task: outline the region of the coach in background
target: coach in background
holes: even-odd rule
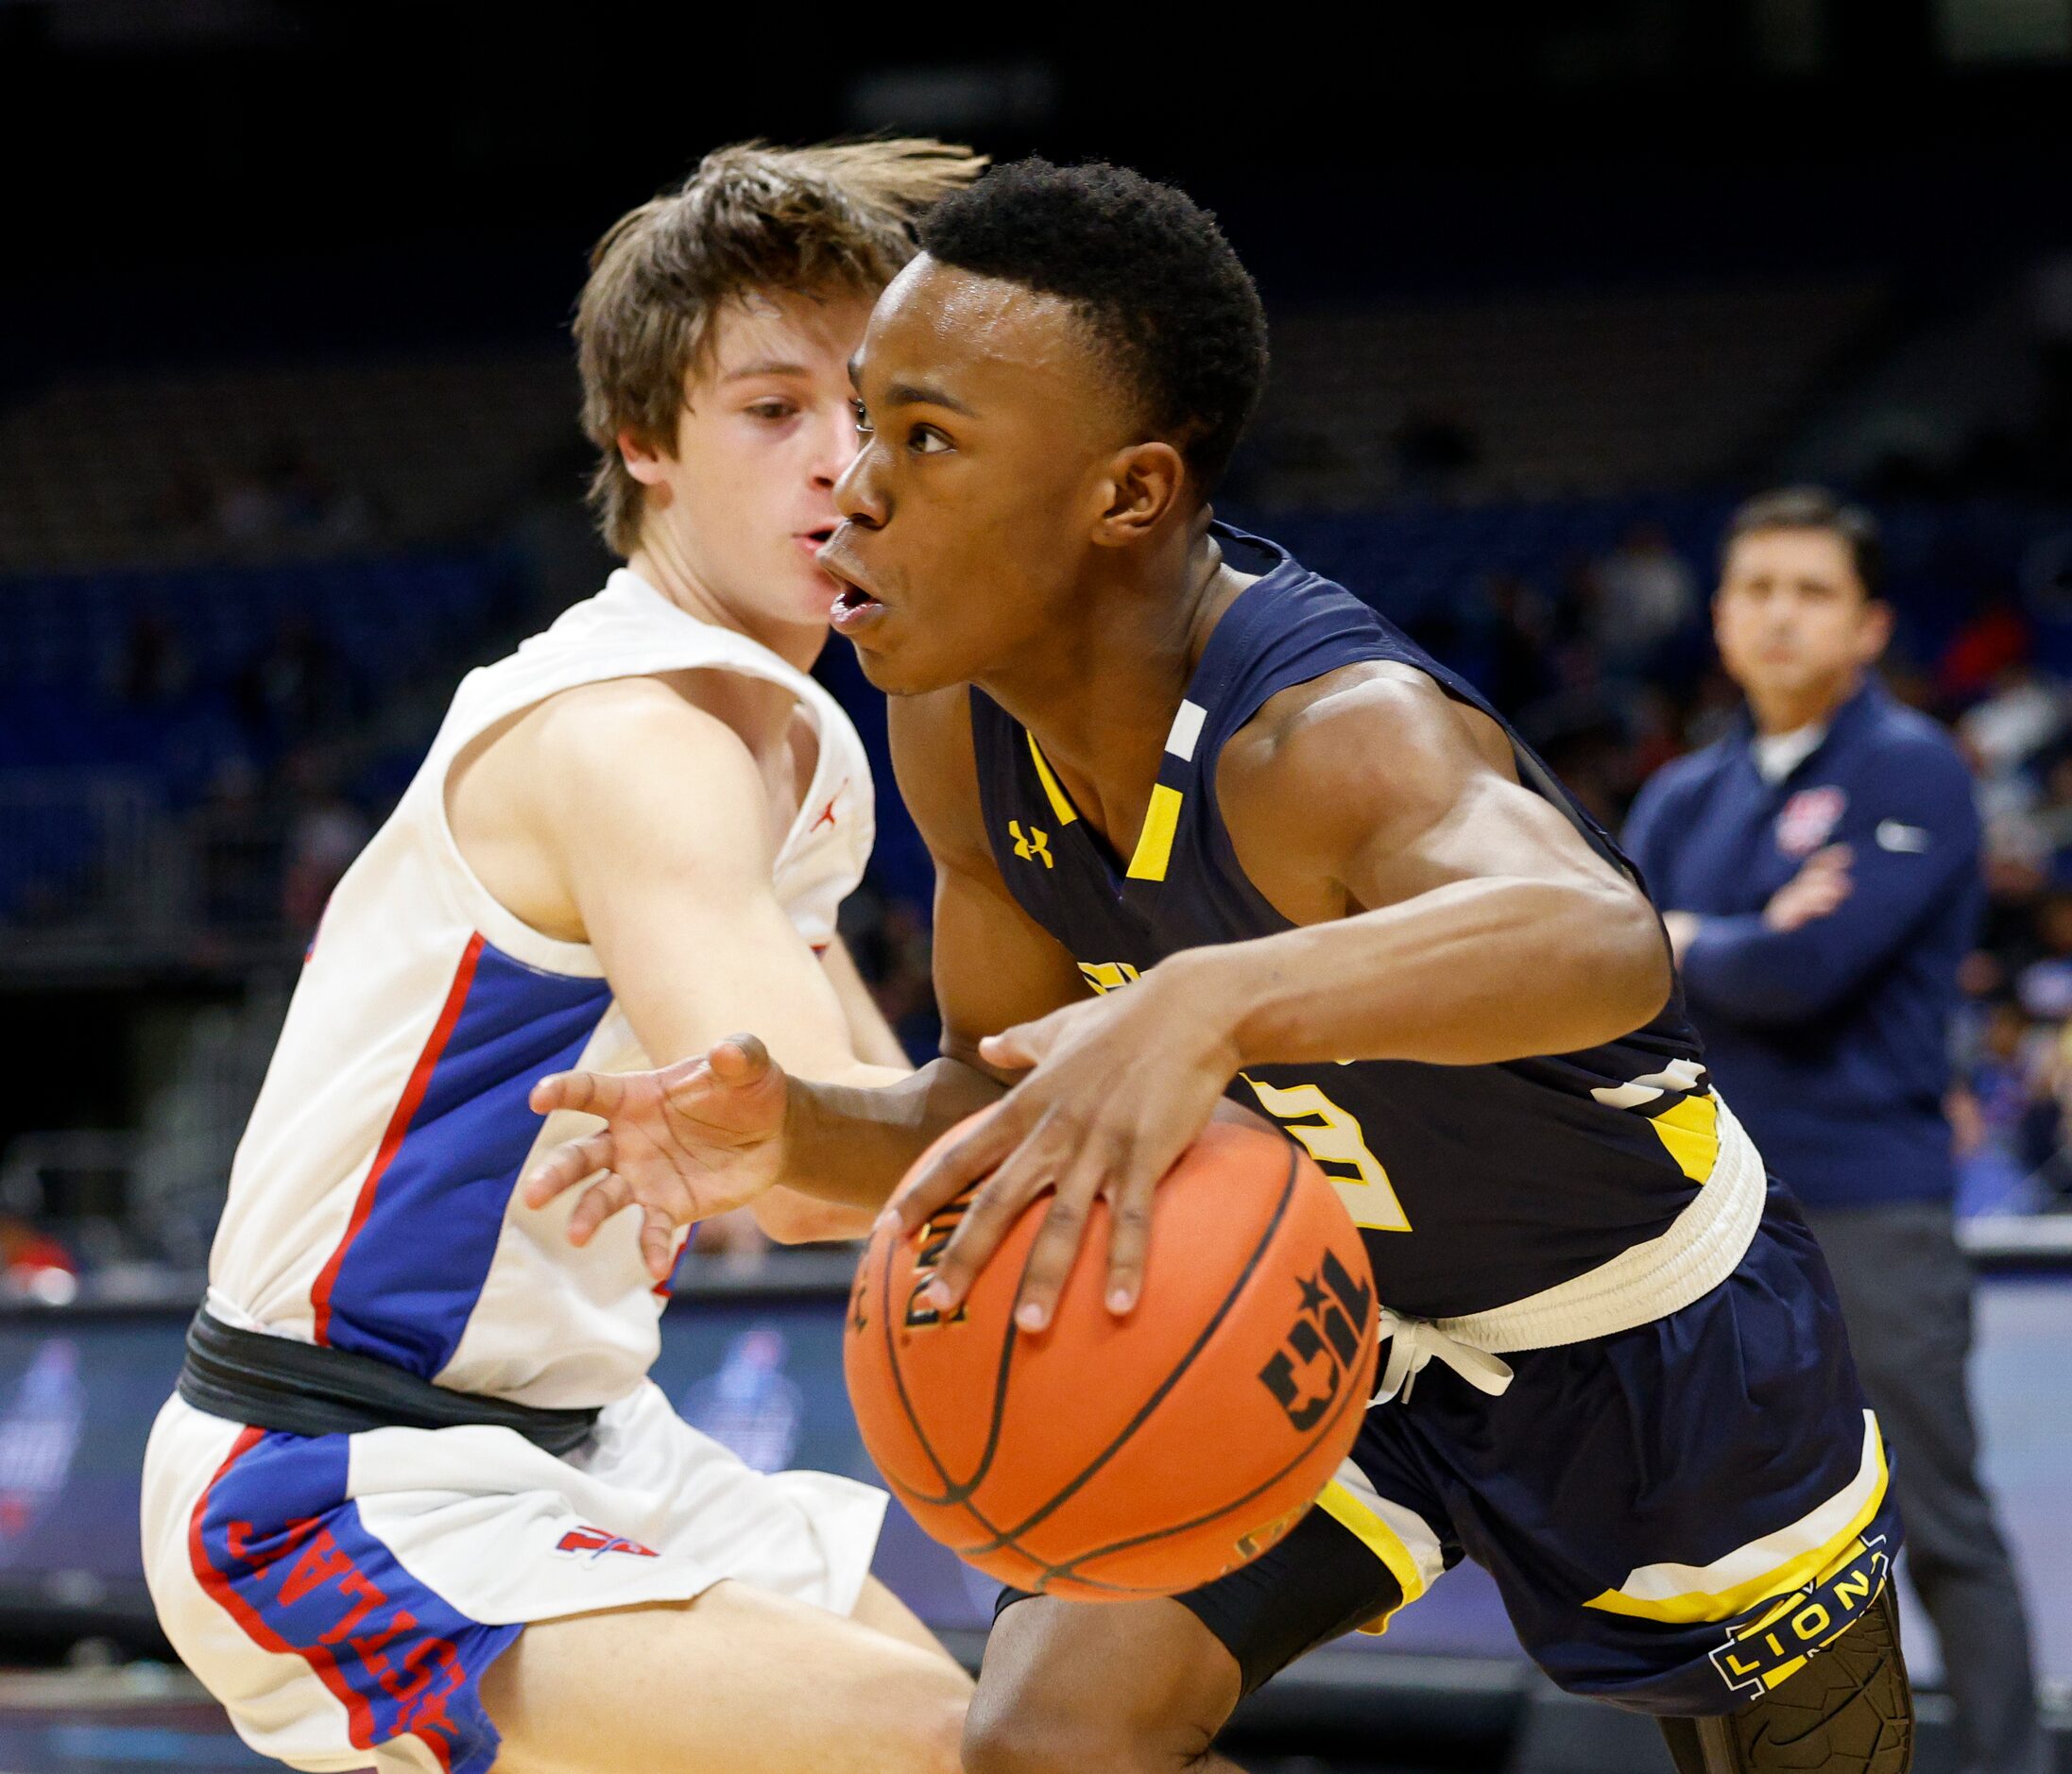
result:
[[[1953,1236],[1954,1164],[1943,1106],[1958,964],[1972,944],[1979,908],[1978,827],[1968,773],[1943,729],[1893,701],[1872,672],[1892,633],[1891,609],[1876,599],[1881,551],[1873,519],[1812,488],[1756,497],[1731,520],[1713,612],[1719,651],[1749,708],[1726,738],[1661,770],[1637,799],[1624,841],[1664,913],[1713,1075],[1768,1159],[1805,1203],[1837,1280],[1862,1379],[1889,1441],[1912,1581],[1941,1637],[1968,1769],[1980,1774],[2039,1774],[2047,1766],[2037,1714],[2024,1607],[1992,1507],[1980,1485],[1964,1368],[1971,1339],[1970,1274]]]

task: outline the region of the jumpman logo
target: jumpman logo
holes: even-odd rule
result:
[[[810,828],[809,832],[815,831],[823,825],[832,827],[836,823],[834,809],[848,783],[846,776]]]
[[[1018,821],[1010,820],[1008,829],[1014,840],[1014,852],[1019,860],[1039,860],[1046,869],[1053,868],[1055,862],[1048,849],[1048,833],[1032,826],[1026,837]]]

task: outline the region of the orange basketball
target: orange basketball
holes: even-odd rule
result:
[[[1372,1275],[1357,1231],[1326,1178],[1293,1143],[1261,1129],[1212,1123],[1158,1187],[1140,1304],[1120,1319],[1104,1303],[1108,1232],[1106,1205],[1099,1203],[1049,1328],[1031,1336],[1011,1320],[1019,1275],[1052,1198],[1042,1196],[1019,1220],[961,1307],[945,1322],[917,1298],[968,1202],[953,1203],[911,1237],[876,1233],[859,1267],[844,1344],[848,1385],[864,1441],[887,1484],[929,1533],[983,1572],[1017,1587],[1085,1600],[1122,1600],[1190,1590],[1242,1564],[1276,1542],[1310,1505],[1352,1446],[1371,1388],[1377,1332]]]

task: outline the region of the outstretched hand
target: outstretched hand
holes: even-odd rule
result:
[[[563,1110],[604,1117],[605,1128],[557,1147],[522,1182],[523,1201],[534,1209],[588,1182],[569,1219],[568,1236],[578,1246],[586,1244],[605,1220],[631,1204],[643,1210],[640,1242],[644,1264],[658,1281],[666,1279],[675,1258],[676,1228],[744,1205],[772,1186],[782,1172],[787,1079],[756,1036],[737,1033],[704,1053],[658,1070],[619,1074],[577,1070],[548,1076],[533,1085],[529,1104],[541,1115]]]
[[[1156,1186],[1212,1117],[1237,1065],[1233,1046],[1207,1008],[1185,1002],[1178,978],[1154,972],[1123,989],[1006,1031],[981,1043],[980,1055],[995,1069],[1028,1073],[1007,1096],[905,1185],[886,1210],[909,1233],[977,1183],[970,1205],[939,1258],[928,1297],[941,1311],[954,1308],[1027,1205],[1048,1190],[1054,1195],[1025,1267],[1015,1317],[1024,1331],[1047,1326],[1084,1238],[1092,1203],[1099,1197],[1110,1206],[1105,1302],[1118,1314],[1132,1310],[1141,1292]]]

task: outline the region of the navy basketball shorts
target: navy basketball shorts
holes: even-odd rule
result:
[[[1417,1376],[1410,1396],[1372,1407],[1350,1458],[1303,1523],[1259,1561],[1181,1599],[1237,1657],[1247,1693],[1303,1652],[1352,1628],[1378,1633],[1464,1556],[1491,1572],[1524,1649],[1562,1688],[1655,1714],[1698,1715],[1731,1713],[1782,1681],[1849,1626],[1883,1588],[1901,1541],[1880,1432],[1860,1392],[1826,1265],[1792,1197],[1772,1182],[1760,1228],[1736,1272],[1698,1302],[1658,1322],[1604,1339],[1505,1356],[1515,1376],[1501,1397],[1485,1396],[1436,1361]]]

